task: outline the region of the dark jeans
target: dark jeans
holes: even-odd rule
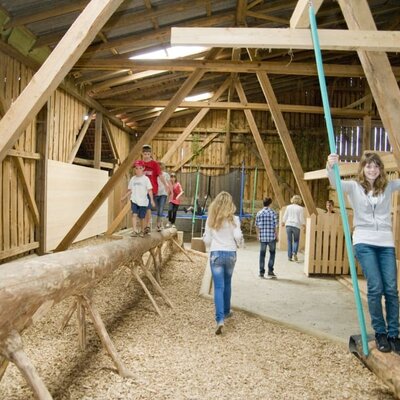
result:
[[[268,264],[268,270],[269,272],[273,272],[274,268],[273,269],[274,265],[276,250],[276,240],[272,240],[274,241],[266,242],[260,242],[261,248],[260,246],[259,263],[259,271],[260,275],[264,275],[265,273],[265,260],[267,247],[269,247],[269,252],[270,254]]]
[[[291,259],[294,254],[296,255],[298,251],[299,246],[300,234],[300,229],[296,227],[292,226],[286,226],[287,237],[288,253],[288,258]]]
[[[399,300],[397,284],[397,273],[395,253],[394,247],[386,247],[363,244],[357,244],[354,246],[355,254],[361,266],[364,275],[367,281],[367,291],[368,305],[372,326],[375,332],[379,334],[387,334],[392,337],[397,337],[399,333]],[[382,302],[382,295],[385,299],[386,311],[386,323],[383,315]]]
[[[171,224],[175,224],[176,217],[179,205],[175,204],[170,202],[169,205],[168,215],[168,219]]]

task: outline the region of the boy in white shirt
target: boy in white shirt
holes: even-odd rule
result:
[[[150,201],[152,206],[155,207],[155,204],[153,198],[152,185],[150,179],[144,174],[145,164],[143,160],[138,160],[134,162],[135,174],[130,180],[128,185],[128,189],[124,196],[120,199],[123,201],[129,196],[131,201],[132,221],[133,232],[131,236],[138,237],[144,237],[145,222],[146,212]],[[140,231],[137,230],[137,217],[139,217],[140,223]]]

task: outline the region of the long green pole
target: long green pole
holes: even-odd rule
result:
[[[196,220],[197,203],[199,186],[200,170],[201,169],[197,168],[196,182],[195,191],[195,195],[193,208],[192,221],[192,236],[193,238],[195,220]]]
[[[368,343],[365,320],[358,283],[354,256],[348,219],[344,199],[338,165],[334,164],[334,169],[336,188],[338,196],[341,216],[345,237],[346,247],[350,268],[351,277],[354,290],[354,294],[357,311],[359,326],[360,326],[363,352],[365,356],[369,356]],[[310,0],[309,9],[309,16],[313,43],[322,98],[326,124],[328,133],[329,145],[331,153],[336,153],[336,147],[334,133],[326,84],[321,52],[316,21],[314,8]]]

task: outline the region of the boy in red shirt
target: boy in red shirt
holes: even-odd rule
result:
[[[152,149],[150,145],[146,144],[142,146],[142,159],[144,162],[145,168],[144,173],[150,180],[152,185],[153,191],[153,196],[156,196],[158,191],[158,185],[157,178],[160,177],[160,180],[166,188],[168,193],[170,193],[170,186],[165,179],[163,175],[160,167],[157,161],[152,158]],[[146,226],[145,230],[145,234],[150,234],[151,210],[151,205],[149,201],[149,206],[146,214],[145,223]]]

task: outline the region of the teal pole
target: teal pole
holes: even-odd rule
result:
[[[357,311],[359,326],[360,326],[363,352],[366,357],[369,352],[365,320],[358,283],[354,256],[348,218],[345,205],[338,165],[334,165],[335,180],[339,202],[340,210],[345,237],[346,247],[350,268],[351,277],[354,290],[354,294]],[[311,0],[309,6],[309,15],[312,37],[320,87],[326,124],[328,133],[329,145],[331,153],[336,153],[336,146],[328,96],[327,91],[321,51],[320,46],[314,9]]]

